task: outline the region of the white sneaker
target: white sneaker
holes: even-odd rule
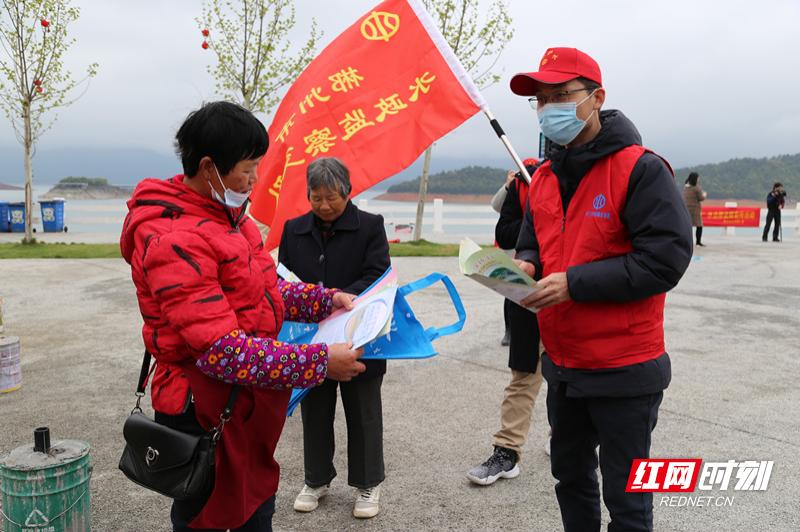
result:
[[[353,516],[362,519],[371,518],[377,515],[380,510],[379,499],[380,501],[380,485],[366,489],[359,489],[358,492],[353,511]]]
[[[329,485],[316,488],[309,487],[308,485],[304,485],[301,491],[297,496],[294,502],[294,510],[300,512],[310,512],[316,509],[319,503],[319,499],[326,496],[329,491]]]
[[[544,447],[545,452],[547,456],[551,456],[551,445],[552,433],[552,429],[550,429],[549,434]]]

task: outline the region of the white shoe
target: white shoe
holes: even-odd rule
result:
[[[357,498],[354,505],[353,514],[354,517],[362,519],[371,518],[377,515],[380,510],[379,499],[380,501],[380,485],[366,489],[359,489]]]
[[[552,429],[550,429],[544,448],[545,452],[547,456],[551,456],[551,445],[552,433]]]
[[[308,485],[304,485],[301,491],[297,496],[294,502],[294,510],[300,512],[310,512],[316,509],[319,503],[319,499],[326,496],[329,491],[329,485],[316,488],[309,487]]]

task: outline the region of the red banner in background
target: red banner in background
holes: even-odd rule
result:
[[[306,190],[306,166],[319,157],[338,157],[350,169],[353,196],[410,165],[428,146],[478,112],[483,104],[481,97],[432,24],[418,0],[388,0],[378,5],[342,33],[314,59],[291,87],[282,101],[269,128],[270,146],[258,169],[259,179],[252,196],[251,215],[271,227],[266,243],[268,250],[278,246],[285,221],[309,211]]]
[[[741,227],[759,227],[760,223],[760,208],[754,207],[702,207],[702,220],[704,226]]]

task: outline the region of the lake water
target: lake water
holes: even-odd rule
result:
[[[113,242],[118,239],[127,210],[125,198],[111,200],[66,200],[65,205],[65,224],[72,238],[81,233],[103,234],[108,242]],[[447,205],[445,219],[453,215],[470,223],[461,225],[445,225],[445,235],[433,235],[433,203],[427,203],[422,236],[431,239],[453,241],[466,235],[483,242],[490,242],[493,238],[493,226],[497,219],[497,214],[493,212],[476,212],[475,205],[464,205],[464,212],[451,211],[456,205]],[[367,211],[384,215],[387,222],[386,228],[388,238],[406,240],[410,239],[412,235],[395,226],[414,223],[416,203],[377,201],[372,199],[383,192],[370,190],[356,197],[356,203],[363,199],[368,201]],[[41,211],[38,203],[39,197],[51,189],[49,185],[34,187],[34,227],[41,232]],[[0,201],[15,202],[24,201],[24,191],[0,191]],[[483,225],[473,225],[481,220]]]
[[[79,234],[93,234],[91,241],[117,242],[127,210],[125,199],[109,200],[66,200],[65,205],[65,224],[72,239],[80,241]],[[437,234],[433,232],[433,203],[427,203],[425,211],[425,220],[423,226],[423,239],[442,242],[456,242],[466,235],[480,243],[489,243],[493,242],[494,226],[499,216],[484,205],[446,203],[444,210],[444,233]],[[412,234],[396,226],[414,223],[416,203],[383,201],[374,200],[382,191],[369,190],[356,197],[355,201],[367,200],[367,211],[384,215],[385,220],[388,239],[410,240]],[[24,200],[24,191],[0,191],[0,201],[16,202]],[[753,238],[761,235],[759,228],[737,228],[736,235]],[[41,211],[37,202],[34,206],[34,226],[41,232]],[[38,202],[38,197],[51,189],[50,185],[34,186],[34,201]],[[703,235],[723,235],[723,228],[706,227]],[[795,234],[794,230],[783,231],[789,237]]]

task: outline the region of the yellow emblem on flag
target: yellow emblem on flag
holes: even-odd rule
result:
[[[362,21],[361,28],[361,33],[364,38],[368,40],[382,40],[387,42],[396,34],[399,29],[400,23],[400,18],[397,14],[386,12],[378,12],[374,11]]]

